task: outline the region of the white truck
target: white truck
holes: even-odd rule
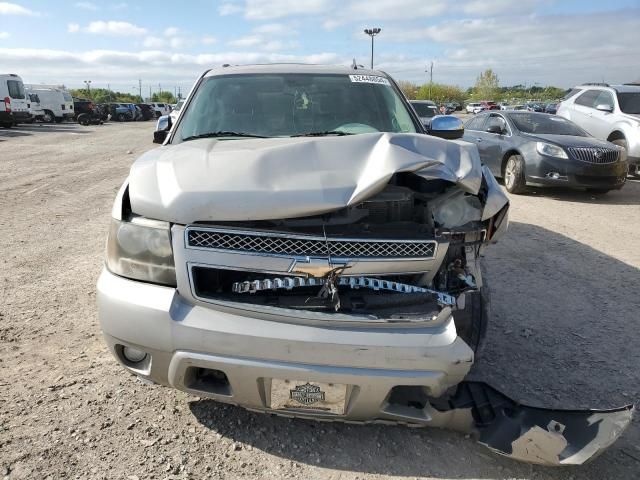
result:
[[[55,85],[41,85],[31,84],[26,86],[30,93],[34,93],[39,96],[41,108],[44,110],[43,121],[49,123],[55,122],[60,123],[66,119],[74,119],[74,107],[72,95],[63,86]]]
[[[44,119],[44,110],[41,105],[39,97],[37,93],[30,92],[29,90],[26,90],[27,105],[31,118],[28,123],[32,123],[37,120],[42,122]]]
[[[171,111],[169,104],[163,103],[150,103],[150,104],[154,111],[157,119],[161,116],[168,115],[169,115]]]
[[[9,128],[19,123],[23,123],[29,121],[31,117],[28,107],[24,85],[21,78],[15,74],[0,74],[0,127]]]

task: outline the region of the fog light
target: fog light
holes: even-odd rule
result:
[[[556,180],[560,178],[560,174],[557,172],[550,172],[546,174],[546,176],[547,178],[556,179]]]
[[[124,346],[122,353],[123,353],[124,358],[128,361],[132,363],[138,363],[145,359],[148,353],[130,347]]]

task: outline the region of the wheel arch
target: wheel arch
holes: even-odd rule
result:
[[[626,140],[626,138],[625,134],[621,130],[617,129],[612,132],[611,132],[607,138],[607,141],[622,140]]]
[[[514,148],[511,148],[503,155],[500,166],[500,174],[503,179],[504,177],[504,172],[506,165],[507,161],[511,156],[516,155],[520,155],[524,160],[524,157],[521,152]],[[525,165],[526,167],[526,163],[525,161]]]

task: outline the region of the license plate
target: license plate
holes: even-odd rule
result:
[[[271,386],[271,409],[292,409],[331,413],[340,415],[344,414],[347,385],[337,384],[280,379],[272,379]]]

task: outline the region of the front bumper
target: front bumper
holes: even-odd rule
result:
[[[497,453],[517,460],[553,466],[581,464],[593,459],[616,440],[632,421],[633,409],[631,405],[611,410],[554,410],[527,406],[514,401],[484,383],[462,381],[473,361],[473,351],[457,336],[451,315],[445,315],[432,325],[415,327],[345,327],[293,324],[250,317],[228,309],[216,309],[186,301],[176,289],[127,280],[104,270],[98,282],[98,302],[100,323],[110,350],[125,368],[144,379],[255,411],[332,421],[397,423],[419,426],[445,427],[474,435],[480,443]],[[343,414],[294,408],[272,409],[272,379],[347,386]],[[223,373],[228,383],[197,381],[194,372],[203,369]],[[122,354],[124,346],[136,348],[149,354],[138,364],[131,364]]]
[[[271,378],[348,385],[345,413],[332,419],[364,422],[378,420],[418,423],[429,422],[423,411],[409,412],[387,407],[387,399],[395,386],[421,386],[430,397],[439,397],[464,378],[473,362],[473,351],[457,336],[452,316],[448,315],[425,326],[396,328],[390,325],[374,327],[294,324],[249,317],[247,313],[188,302],[176,289],[127,280],[104,270],[98,282],[98,302],[100,323],[110,350],[127,369],[146,379],[198,395],[260,411],[271,411],[270,386]],[[190,381],[188,368],[203,368],[224,372],[230,387],[219,391]],[[148,352],[150,361],[141,366],[129,365],[121,352],[124,345]],[[278,413],[307,417],[327,417],[321,412],[278,411]]]
[[[619,189],[623,187],[626,181],[628,166],[627,162],[617,162],[609,164],[598,165],[571,159],[562,159],[545,156],[534,153],[534,158],[527,158],[526,167],[527,184],[539,186],[563,186],[577,188],[584,188]]]

